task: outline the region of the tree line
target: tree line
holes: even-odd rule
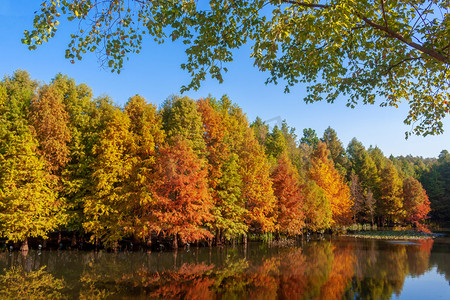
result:
[[[227,97],[194,100],[187,97],[171,96],[158,108],[138,95],[129,98],[124,107],[116,106],[108,96],[93,98],[91,89],[84,84],[77,84],[65,75],[59,74],[48,84],[39,84],[25,71],[18,71],[0,81],[0,233],[7,241],[27,243],[29,237],[47,237],[50,232],[65,230],[87,237],[93,243],[115,248],[123,238],[132,238],[151,245],[153,236],[171,237],[174,249],[181,243],[201,241],[225,243],[246,239],[247,235],[266,234],[295,236],[307,231],[321,231],[338,228],[355,222],[376,223],[380,226],[399,224],[419,225],[430,212],[430,201],[418,178],[426,172],[434,172],[436,180],[442,180],[439,167],[448,172],[449,154],[444,152],[438,160],[417,159],[422,165],[415,169],[412,160],[384,156],[379,147],[366,148],[354,138],[345,150],[333,128],[328,128],[320,140],[313,129],[304,129],[301,139],[285,121],[272,129],[258,117],[251,125],[244,112]],[[430,193],[448,199],[448,185],[442,184],[442,188]]]

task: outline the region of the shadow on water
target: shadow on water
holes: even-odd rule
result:
[[[25,256],[17,252],[0,252],[0,299],[30,298],[109,299],[218,299],[386,299],[400,295],[408,278],[416,278],[433,270],[448,282],[450,278],[450,242],[448,237],[410,242],[393,242],[342,237],[327,241],[316,241],[289,247],[269,247],[263,244],[250,244],[246,247],[193,248],[174,252],[147,253],[143,252],[122,252],[118,253],[63,251],[31,251]],[[448,285],[442,289],[443,295],[448,295],[450,289]]]

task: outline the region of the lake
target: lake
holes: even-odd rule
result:
[[[0,252],[0,294],[0,298],[20,298],[31,292],[38,298],[97,299],[103,298],[114,299],[329,299],[450,299],[450,237],[439,237],[434,239],[401,241],[358,239],[350,237],[326,237],[322,240],[302,241],[288,247],[270,246],[260,243],[251,243],[247,246],[180,249],[175,252],[121,252],[117,253],[72,251],[30,251],[26,257],[17,252]]]

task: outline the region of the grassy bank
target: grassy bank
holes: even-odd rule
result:
[[[387,230],[383,231],[358,231],[351,233],[344,234],[347,236],[356,237],[360,238],[383,239],[418,239],[433,238],[437,236],[436,234],[432,233],[427,233],[416,231],[400,231]]]

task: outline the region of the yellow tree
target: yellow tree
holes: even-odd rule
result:
[[[91,194],[86,197],[84,204],[84,209],[85,221],[82,225],[86,231],[92,233],[92,240],[102,239],[109,247],[125,236],[124,225],[128,217],[126,209],[126,201],[125,184],[129,178],[131,172],[132,162],[131,149],[132,141],[129,129],[129,119],[126,114],[116,109],[106,127],[100,134],[100,138],[98,143],[94,148],[96,159],[93,165],[92,183]]]
[[[402,218],[404,214],[403,207],[403,199],[402,195],[403,191],[403,183],[399,176],[398,172],[391,160],[388,160],[386,167],[382,170],[381,175],[381,181],[380,185],[381,197],[380,201],[377,204],[378,213],[382,218],[382,224],[386,219],[389,224],[390,223],[398,221]]]
[[[343,179],[339,172],[335,169],[333,162],[329,158],[329,152],[325,143],[319,142],[317,147],[312,156],[311,161],[311,166],[309,170],[309,178],[317,183],[317,185],[325,191],[328,201],[330,202],[332,214],[332,224],[337,226],[347,224],[351,221],[351,212],[352,204],[349,187],[343,182]]]
[[[161,117],[156,111],[156,107],[152,104],[148,104],[144,98],[137,94],[129,99],[125,107],[125,111],[130,120],[130,130],[133,144],[132,149],[132,167],[130,176],[127,181],[125,189],[127,194],[127,208],[130,214],[126,221],[126,230],[142,240],[147,239],[147,245],[151,244],[151,233],[159,230],[158,224],[153,212],[154,201],[153,192],[153,177],[158,151],[161,147],[164,141],[165,135],[162,126]]]

